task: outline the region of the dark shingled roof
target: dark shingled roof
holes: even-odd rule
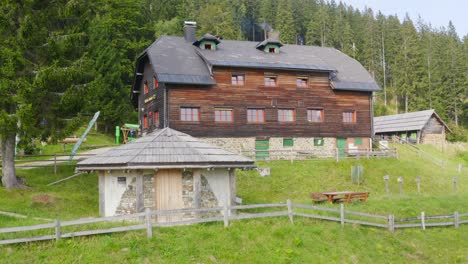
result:
[[[299,45],[285,45],[281,48],[279,53],[267,53],[255,48],[262,43],[248,41],[224,40],[218,44],[216,50],[204,50],[194,46],[190,43],[185,41],[183,37],[169,36],[162,36],[144,51],[137,62],[137,69],[141,69],[142,60],[147,56],[160,82],[200,85],[212,85],[216,83],[211,74],[211,66],[236,67],[309,71],[320,71],[333,72],[331,80],[333,89],[340,90],[367,91],[377,91],[382,90],[359,62],[334,48]],[[138,84],[137,80],[134,85]]]
[[[143,137],[124,145],[113,148],[106,152],[89,158],[78,163],[77,168],[79,171],[100,170],[131,169],[147,169],[170,168],[209,168],[213,167],[240,168],[254,167],[254,161],[246,157],[232,153],[186,134],[169,128],[165,128],[153,132]]]
[[[443,124],[448,131],[451,131],[448,127],[435,112],[433,109],[422,111],[407,113],[392,115],[382,116],[378,117],[374,117],[374,134],[389,132],[409,131],[422,130],[427,123],[433,115]]]

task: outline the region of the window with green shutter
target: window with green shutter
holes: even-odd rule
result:
[[[363,143],[363,142],[362,138],[355,138],[354,143],[356,145],[362,145]]]
[[[314,146],[323,146],[324,144],[324,142],[323,138],[314,138]]]
[[[291,138],[284,138],[283,141],[283,147],[290,147],[294,146],[294,140]]]

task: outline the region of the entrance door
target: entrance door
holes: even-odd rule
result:
[[[337,138],[337,144],[338,154],[339,158],[344,158],[346,155],[346,138]]]
[[[269,146],[269,139],[264,139],[266,140],[256,140],[255,142],[255,146],[256,160],[264,160],[268,158],[269,156],[269,150],[268,152]]]
[[[183,208],[182,189],[182,175],[180,170],[160,170],[156,172],[155,186],[155,190],[156,210],[164,210],[179,209]],[[170,214],[166,215],[160,215],[158,218],[158,222],[165,222],[176,221],[181,219],[181,215]]]

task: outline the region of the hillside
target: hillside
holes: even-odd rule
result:
[[[207,263],[297,263],[309,262],[383,263],[390,262],[463,263],[468,261],[468,242],[464,237],[468,228],[465,224],[458,229],[448,228],[435,228],[424,231],[417,229],[398,230],[394,235],[383,229],[378,229],[349,224],[342,228],[339,224],[296,217],[294,225],[290,224],[287,218],[278,218],[233,221],[229,228],[224,228],[221,223],[154,229],[155,237],[148,242],[143,232],[132,232],[62,240],[58,242],[41,242],[0,247],[0,255],[3,262],[16,263],[26,259],[35,262],[67,263],[72,262],[184,263],[188,262]],[[289,198],[298,203],[310,203],[309,192],[332,190],[365,190],[371,193],[367,203],[353,203],[346,206],[354,210],[372,213],[388,214],[392,213],[399,217],[415,216],[424,210],[429,216],[468,210],[468,179],[465,174],[459,174],[458,192],[453,194],[451,178],[457,173],[455,167],[442,169],[429,163],[412,152],[401,147],[399,159],[348,160],[337,163],[333,160],[299,162],[280,161],[260,163],[259,166],[270,166],[271,176],[259,177],[255,171],[238,172],[238,196],[242,197],[244,204],[272,202],[283,202]],[[47,183],[72,174],[72,168],[60,169],[60,175],[54,177],[51,169],[38,169],[20,172],[32,189],[10,191],[0,190],[0,209],[36,217],[57,218],[68,220],[83,217],[97,216],[98,208],[97,178],[95,174],[86,174],[58,185],[46,187]],[[4,227],[40,223],[45,221],[0,216],[0,225]],[[352,183],[350,177],[350,166],[360,164],[364,167],[364,182],[359,186]],[[390,195],[386,194],[382,175],[390,174]],[[404,194],[400,195],[396,179],[399,175],[404,178]],[[422,178],[421,185],[422,193],[418,195],[414,180],[418,175]],[[37,199],[37,195],[48,195],[54,198],[47,202]]]

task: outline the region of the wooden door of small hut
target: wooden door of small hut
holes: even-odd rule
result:
[[[182,174],[180,170],[160,170],[156,172],[155,178],[155,190],[156,210],[164,210],[181,209],[183,208],[182,189]],[[181,214],[170,214],[166,215],[160,215],[158,218],[158,222],[166,222],[177,221],[181,219]]]

